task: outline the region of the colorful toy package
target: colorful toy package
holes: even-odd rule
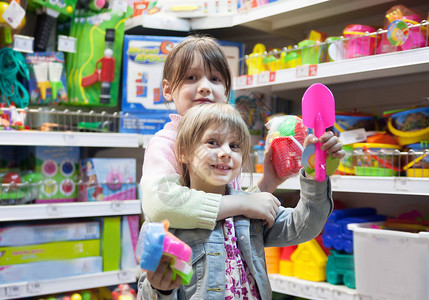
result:
[[[25,55],[30,74],[29,88],[30,92],[30,104],[51,104],[66,103],[68,100],[66,85],[65,61],[63,52],[37,52]]]
[[[308,130],[304,125],[301,118],[291,115],[285,116],[278,116],[269,120],[266,126],[269,129],[266,141],[266,150],[270,145],[273,149],[272,158],[273,165],[279,177],[289,177],[297,174],[302,166],[301,157],[303,150],[303,144],[308,131]]]
[[[81,187],[79,193],[79,201],[93,201],[126,200],[132,200],[136,199],[136,159],[89,158],[81,162],[81,174],[84,183]]]
[[[22,161],[20,162],[21,168],[25,169],[29,171],[33,171],[40,175],[42,182],[36,203],[72,202],[77,201],[78,191],[77,184],[79,180],[79,160],[80,156],[79,147],[62,147],[40,146],[26,147],[22,149]]]
[[[120,132],[148,134],[153,134],[160,130],[170,120],[168,115],[176,110],[173,102],[166,103],[162,91],[162,81],[163,65],[167,55],[174,47],[185,39],[184,37],[152,36],[143,36],[125,35],[124,42],[123,70],[122,111],[127,113],[132,117],[127,119],[121,119]],[[222,41],[218,41],[228,60],[233,75],[238,75],[240,64],[240,57],[244,57],[244,46],[239,43]]]
[[[70,36],[77,38],[77,52],[69,54],[67,61],[67,84],[69,92],[69,103],[73,105],[98,106],[107,106],[111,107],[117,105],[120,80],[120,76],[115,76],[115,74],[120,74],[121,68],[122,50],[124,34],[124,24],[126,17],[132,13],[130,7],[126,14],[115,10],[106,11],[96,14],[95,13],[81,10],[76,14],[70,30]]]

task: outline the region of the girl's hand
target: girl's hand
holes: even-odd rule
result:
[[[163,255],[159,264],[155,272],[147,271],[147,278],[150,283],[152,287],[160,291],[168,292],[173,290],[181,285],[181,280],[180,276],[176,276],[176,278],[173,282],[172,278],[173,272],[169,266],[171,259],[170,257]]]
[[[271,147],[272,146],[270,146],[265,155],[263,165],[263,174],[259,182],[258,183],[258,187],[261,192],[265,192],[272,193],[276,190],[278,186],[284,182],[288,177],[279,177],[276,171],[272,162],[271,157],[273,151]]]
[[[279,200],[276,197],[269,193],[263,192],[258,193],[241,195],[226,195],[222,197],[217,220],[222,220],[229,217],[242,215],[250,219],[259,219],[266,223],[271,227],[274,223],[278,211],[281,204]]]
[[[345,151],[342,148],[343,144],[339,141],[338,137],[335,136],[332,131],[327,131],[329,132],[325,132],[318,140],[313,134],[309,134],[306,138],[304,142],[304,148],[310,144],[314,144],[318,142],[322,143],[321,147],[320,147],[323,152],[324,150],[327,154],[331,154],[334,157],[342,159],[345,155]]]

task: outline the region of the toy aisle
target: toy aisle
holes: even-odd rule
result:
[[[243,171],[241,182],[245,189],[262,177],[264,153],[269,146],[273,148],[272,160],[278,175],[288,178],[274,193],[284,206],[294,207],[299,199],[300,181],[295,171],[304,168],[308,174],[318,176],[320,171],[329,175],[335,206],[321,234],[313,240],[295,246],[265,249],[266,264],[274,299],[353,300],[429,300],[429,4],[427,0],[357,0],[353,1],[331,0],[57,0],[0,0],[0,180],[0,299],[136,300],[137,283],[141,270],[136,252],[140,227],[144,221],[139,183],[145,148],[150,138],[168,122],[175,105],[165,102],[162,91],[163,63],[168,53],[191,33],[207,34],[217,39],[227,58],[233,77],[233,86],[229,101],[240,111],[248,126],[252,141],[252,165]],[[327,156],[326,163],[320,163],[317,148],[303,153],[302,144],[308,127],[318,132],[308,121],[308,114],[330,115],[322,126],[333,131],[342,143],[347,156],[340,160]],[[318,101],[308,101],[309,88],[315,86],[332,96],[331,103],[318,94]]]

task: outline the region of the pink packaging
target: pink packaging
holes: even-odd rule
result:
[[[366,36],[365,33],[371,33],[375,32],[375,29],[369,26],[358,24],[351,24],[347,25],[343,32],[344,37],[348,39],[346,42],[346,58],[355,58],[374,54],[376,45],[377,38],[374,36]]]

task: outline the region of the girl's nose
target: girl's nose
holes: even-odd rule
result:
[[[201,78],[200,83],[198,88],[198,92],[204,96],[206,96],[210,94],[211,93],[211,89],[210,82],[206,77],[202,77],[204,78]]]
[[[220,150],[218,154],[220,158],[230,158],[231,156],[231,147],[230,149],[229,145],[222,145],[224,146],[220,147]]]

